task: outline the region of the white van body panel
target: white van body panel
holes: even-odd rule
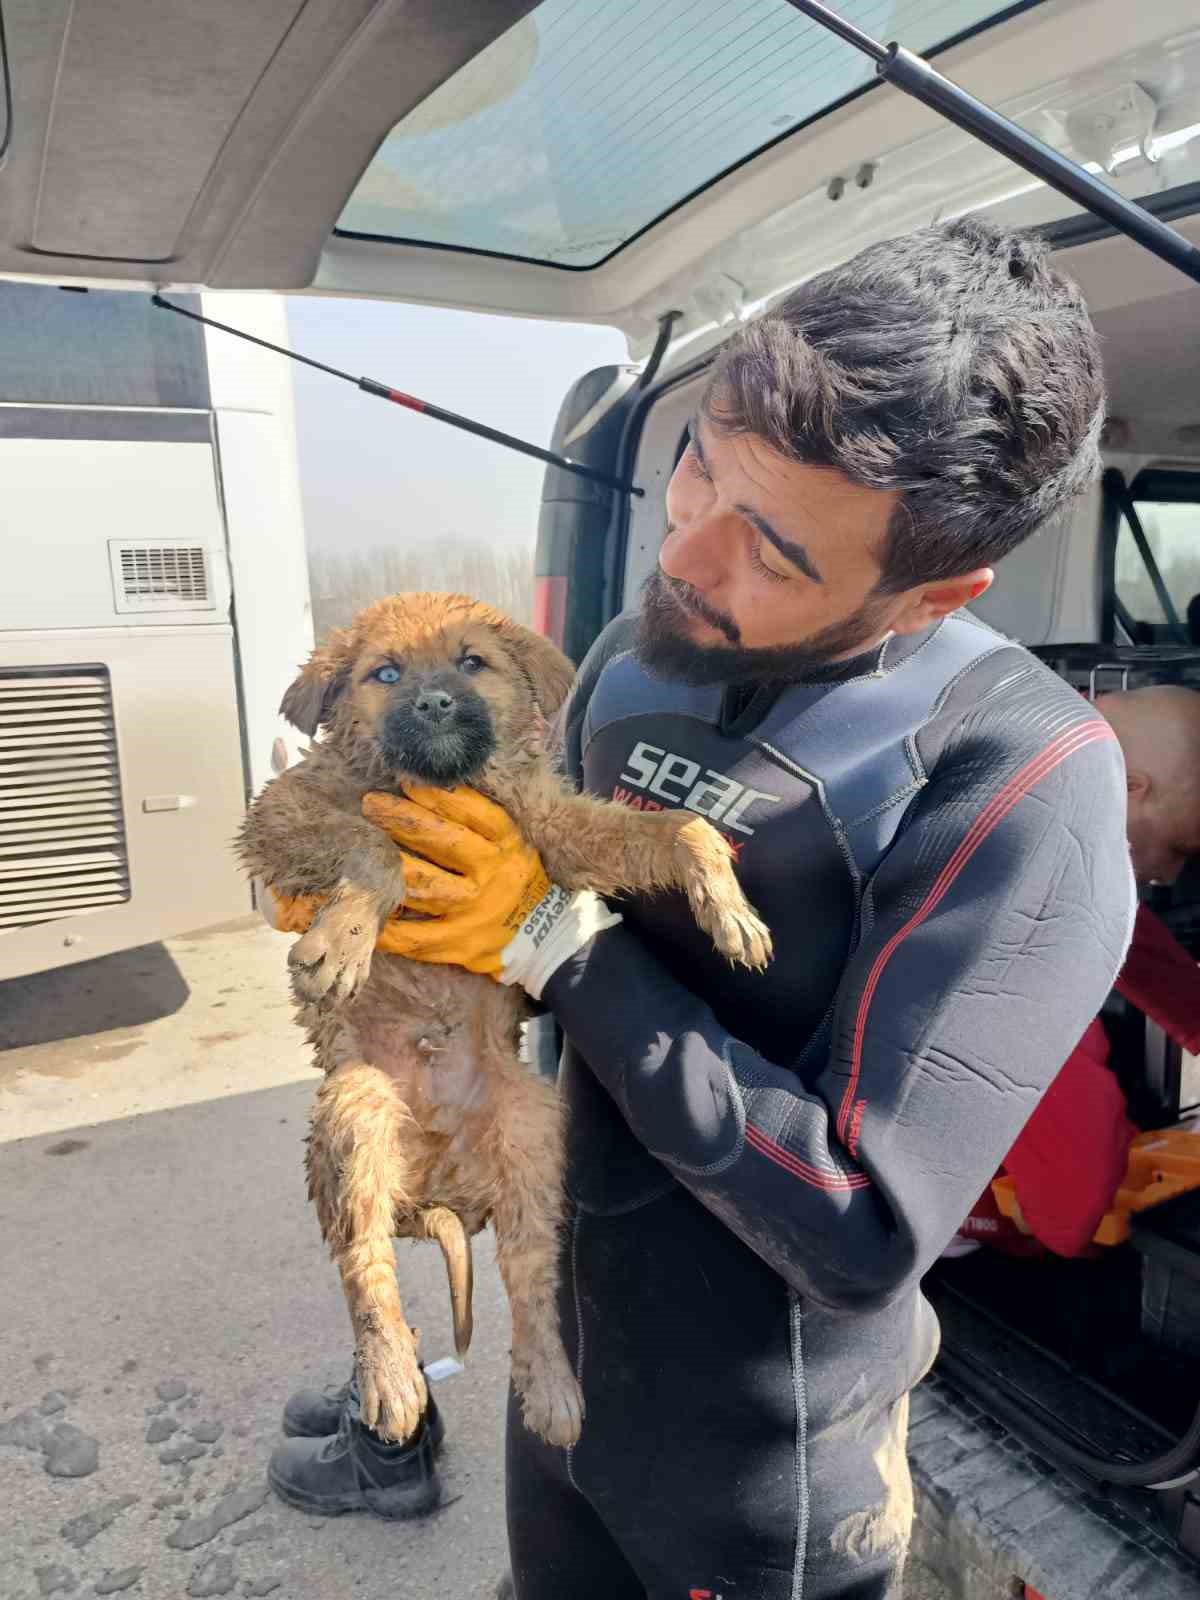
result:
[[[136,405],[5,400],[0,405],[0,470],[6,489],[0,553],[15,580],[0,592],[0,980],[125,949],[248,914],[253,900],[231,848],[248,796],[301,753],[300,737],[277,715],[280,695],[313,644],[289,370],[278,358],[213,333],[202,348],[208,405]],[[216,310],[275,340],[286,340],[285,308],[274,297],[246,296]],[[79,326],[91,326],[83,300]]]

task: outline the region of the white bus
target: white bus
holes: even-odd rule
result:
[[[276,716],[280,696],[312,638],[289,369],[279,358],[152,306],[146,294],[5,282],[0,283],[0,755],[0,980],[96,957],[247,914],[252,897],[229,848],[248,796],[298,755],[295,733]],[[203,308],[280,343],[286,340],[284,302],[278,296],[207,296]],[[177,296],[178,303],[199,311],[200,297]]]

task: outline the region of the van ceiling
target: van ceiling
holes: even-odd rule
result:
[[[290,288],[310,283],[334,219],[391,124],[532,8],[536,0],[474,0],[463,6],[440,0],[74,0],[0,0],[12,98],[10,144],[0,176],[0,273],[102,280]],[[306,146],[302,173],[287,171],[287,151],[299,141]]]
[[[512,187],[522,160],[531,171],[548,159],[532,142],[557,93],[555,38],[580,32],[554,0],[479,0],[115,0],[0,0],[12,89],[11,144],[0,171],[0,273],[88,281],[241,289],[323,289],[606,321],[681,260],[689,261],[763,205],[764,192],[749,193],[743,178],[762,158],[710,186],[735,203],[707,212],[701,230],[659,225],[649,251],[623,251],[621,268],[572,275],[534,262],[490,259],[481,244],[527,233],[548,189]],[[557,175],[553,186],[599,212],[609,228],[639,226],[772,136],[784,143],[789,116],[802,121],[871,79],[868,63],[780,0],[694,0],[683,42],[655,36],[653,9],[641,19],[640,86],[663,67],[662,106],[629,90],[633,121],[651,130],[610,151],[614,172],[595,196]],[[466,128],[450,128],[454,160],[418,173],[430,190],[419,238],[453,243],[456,212],[480,205],[469,176],[491,159],[505,197],[470,251],[333,236],[353,194],[355,228],[375,221],[379,192],[393,201],[422,186],[405,175],[414,157],[404,130],[454,120],[469,106]],[[1076,0],[892,0],[888,19],[909,41],[929,50],[1001,15],[1010,53],[1025,15],[1051,14]],[[623,87],[619,32],[595,8],[598,33],[581,52],[599,73],[559,115],[580,128]],[[528,127],[518,140],[491,149],[489,101],[524,86],[501,40],[523,53],[525,75],[543,68]],[[938,126],[936,115],[887,91],[867,98],[888,101],[901,129]],[[622,221],[639,158],[657,172],[658,186],[628,199],[638,216]],[[663,118],[683,97],[697,124],[677,128],[661,150]],[[713,72],[725,72],[725,125],[711,104]],[[775,97],[764,111],[762,61],[774,63]],[[842,0],[867,21],[880,9],[874,0]],[[691,145],[714,143],[711,160],[696,166]],[[395,129],[402,155],[386,158]],[[547,8],[537,33],[529,14]],[[719,27],[734,26],[730,48]],[[631,120],[618,106],[618,130]]]

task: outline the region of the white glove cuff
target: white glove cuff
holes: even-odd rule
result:
[[[503,951],[500,981],[507,985],[518,984],[534,999],[540,1000],[544,986],[554,972],[596,934],[621,922],[620,915],[611,911],[599,896],[588,890],[568,891],[554,884]]]

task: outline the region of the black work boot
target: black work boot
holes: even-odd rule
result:
[[[282,1430],[287,1437],[308,1438],[324,1438],[337,1433],[343,1408],[347,1402],[354,1377],[339,1386],[323,1389],[301,1389],[287,1399],[282,1416]],[[444,1423],[433,1396],[429,1389],[425,1421],[431,1432],[435,1451],[440,1449],[444,1438]]]
[[[291,1395],[286,1401],[282,1415],[282,1431],[288,1437],[303,1437],[324,1438],[337,1432],[342,1409],[349,1393],[350,1379],[340,1385],[317,1389],[304,1388]]]
[[[357,1390],[352,1381],[346,1388],[336,1433],[329,1437],[290,1437],[272,1453],[268,1469],[268,1482],[282,1501],[312,1514],[333,1516],[366,1511],[387,1519],[417,1518],[435,1509],[441,1492],[434,1459],[442,1427],[435,1411],[438,1438],[428,1415],[423,1417],[415,1436],[399,1444],[386,1443],[360,1420]]]

